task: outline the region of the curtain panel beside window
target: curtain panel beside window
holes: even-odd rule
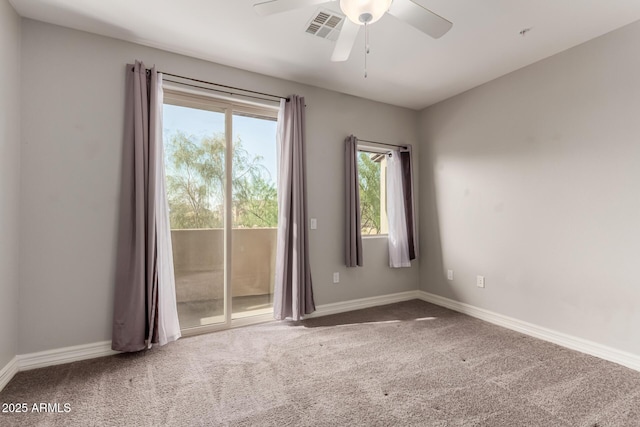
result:
[[[395,268],[411,266],[409,254],[410,250],[409,245],[407,221],[407,214],[405,208],[405,195],[402,170],[402,165],[399,151],[392,151],[388,160],[387,181],[387,205],[388,225],[389,229],[388,236],[389,258],[389,266]]]
[[[309,257],[307,226],[308,221],[307,206],[305,128],[305,105],[304,98],[293,94],[288,101],[281,100],[278,118],[277,140],[279,153],[278,176],[278,220],[275,285],[274,290],[274,317],[280,320],[288,318],[299,320],[305,315],[315,311]]]
[[[414,186],[413,175],[413,163],[412,146],[407,144],[406,148],[399,149],[399,155],[401,166],[403,194],[406,218],[407,235],[409,250],[409,259],[413,260],[418,258],[419,254],[418,232],[415,211]]]
[[[346,257],[345,261],[347,267],[363,266],[362,236],[359,187],[358,166],[357,137],[351,135],[345,139],[345,199],[346,215],[345,219],[346,225],[345,253]]]
[[[180,337],[175,294],[172,252],[164,178],[162,127],[162,112],[163,104],[162,77],[155,69],[147,70],[142,62],[136,61],[135,65],[128,65],[126,69],[126,88],[125,121],[123,144],[120,202],[112,344],[112,348],[117,351],[132,352],[149,348],[153,344],[163,345]]]

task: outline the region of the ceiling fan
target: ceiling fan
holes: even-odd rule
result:
[[[438,38],[445,34],[452,27],[452,23],[411,0],[339,0],[341,10],[348,18],[344,22],[331,58],[335,62],[346,61],[350,54],[361,26],[367,26],[377,21],[386,13],[395,17],[405,22],[433,38]],[[252,7],[258,15],[264,16],[283,12],[308,6],[334,2],[338,0],[272,0],[256,4]]]

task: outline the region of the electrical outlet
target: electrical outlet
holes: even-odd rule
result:
[[[447,278],[450,282],[451,281],[454,279],[454,275],[453,270],[447,270]]]
[[[485,277],[483,276],[478,275],[477,278],[477,287],[484,288],[485,286]]]
[[[334,272],[333,275],[333,283],[339,283],[340,280],[339,276],[339,272]]]

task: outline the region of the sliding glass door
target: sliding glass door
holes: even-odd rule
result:
[[[232,317],[237,318],[273,312],[273,289],[275,277],[276,238],[278,214],[277,207],[276,166],[276,118],[262,115],[253,115],[247,111],[234,111],[232,120],[233,130],[233,176],[232,195],[233,199],[232,216],[232,275],[231,279],[232,295]]]
[[[234,320],[272,312],[277,216],[275,118],[278,110],[229,103],[202,96],[166,91],[163,117],[163,133],[165,149],[165,164],[170,215],[179,320],[183,331],[229,327]]]

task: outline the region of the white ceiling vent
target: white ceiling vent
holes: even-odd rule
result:
[[[345,16],[333,11],[321,8],[316,11],[306,26],[306,33],[334,41],[336,41],[343,22],[344,22]]]

